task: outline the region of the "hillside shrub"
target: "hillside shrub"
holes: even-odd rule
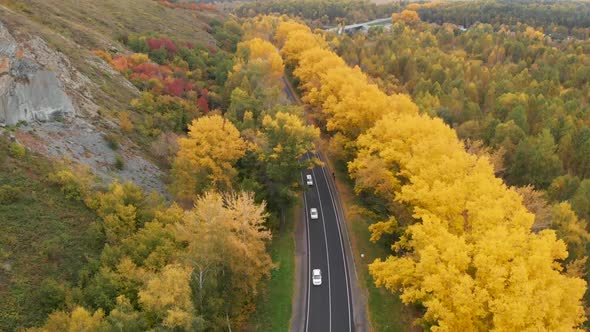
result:
[[[26,148],[22,145],[18,143],[14,142],[9,145],[9,153],[12,157],[20,159],[24,158],[26,155]]]
[[[16,188],[12,186],[8,185],[4,185],[0,187],[0,204],[11,204],[16,202],[22,197],[22,193],[19,188]]]

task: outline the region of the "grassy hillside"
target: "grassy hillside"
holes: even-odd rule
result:
[[[0,139],[0,300],[0,331],[12,331],[19,327],[37,325],[43,322],[49,312],[64,305],[64,300],[72,295],[66,293],[64,286],[75,286],[81,269],[99,254],[101,248],[93,227],[96,217],[94,213],[85,207],[82,203],[67,199],[61,191],[48,183],[47,176],[52,170],[51,164],[47,159],[28,153],[21,157],[15,157],[19,152],[10,145],[5,134]]]
[[[120,77],[110,75],[94,63],[92,50],[114,48],[124,52],[123,46],[117,41],[120,37],[130,34],[152,32],[183,40],[204,44],[216,43],[214,39],[207,31],[209,21],[222,18],[221,14],[213,11],[198,11],[166,7],[155,1],[147,0],[97,0],[0,0],[0,18],[12,31],[25,32],[38,36],[45,40],[53,47],[69,57],[74,66],[93,81],[99,87],[98,91],[93,91],[95,102],[103,107],[123,109],[134,95],[134,90],[130,89]]]

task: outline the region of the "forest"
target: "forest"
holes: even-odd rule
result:
[[[474,151],[487,150],[494,158],[495,173],[505,179],[508,184],[519,187],[531,186],[537,191],[543,191],[543,206],[568,200],[578,217],[589,220],[588,209],[589,137],[590,47],[589,40],[573,38],[566,41],[555,41],[536,28],[522,24],[513,26],[501,25],[477,24],[464,31],[451,24],[441,26],[417,21],[409,23],[397,21],[390,31],[373,31],[367,35],[335,37],[332,41],[338,53],[351,65],[357,65],[374,79],[385,91],[409,93],[423,112],[442,119],[456,130],[460,139],[467,141]],[[539,220],[539,225],[551,224],[546,220]]]
[[[460,1],[450,2],[434,6],[423,6],[417,10],[422,20],[439,24],[451,23],[470,26],[476,23],[501,24],[513,25],[521,23],[540,28],[542,27],[547,31],[566,34],[573,33],[579,28],[588,28],[590,24],[590,8],[587,2],[581,1],[567,1],[545,0],[540,1],[526,0],[507,1],[503,0],[489,0],[487,1]]]
[[[571,293],[553,304],[569,308],[560,319],[546,323],[545,328],[576,327],[585,321],[582,303],[587,277],[587,219],[586,138],[588,107],[588,41],[574,38],[559,42],[528,25],[474,25],[465,30],[453,24],[438,25],[421,22],[417,4],[398,14],[394,12],[392,30],[373,29],[366,35],[326,35],[326,42],[303,26],[278,27],[278,32],[288,36],[282,50],[318,123],[331,138],[331,151],[348,165],[349,175],[355,182],[355,190],[374,214],[371,240],[393,248],[394,255],[369,265],[376,284],[399,294],[405,304],[416,304],[423,315],[418,324],[430,330],[486,330],[492,326],[502,330],[525,329],[536,324],[543,315],[535,305],[551,292],[547,282],[556,286],[571,283]],[[542,255],[544,248],[553,248],[545,259],[545,268],[527,259],[530,254]],[[500,307],[516,305],[528,312],[517,319]],[[508,298],[525,288],[528,295],[523,298]],[[525,271],[522,279],[512,279],[511,273]],[[342,59],[330,51],[330,46],[341,55]],[[495,177],[504,177],[508,187]],[[500,279],[505,286],[495,289]],[[451,296],[459,292],[466,297]],[[512,250],[516,245],[524,250]]]
[[[306,23],[315,28],[321,28],[327,26],[335,26],[342,23],[349,24],[388,17],[394,12],[400,11],[401,6],[396,2],[389,2],[379,5],[367,0],[360,1],[356,0],[330,0],[326,1],[310,0],[299,1],[295,0],[272,0],[270,1],[261,1],[247,2],[239,6],[235,11],[240,17],[253,17],[257,15],[280,14],[288,15],[294,17],[298,16],[306,19]]]
[[[112,330],[139,331],[149,329],[178,330],[211,330],[243,328],[254,311],[256,298],[275,267],[267,250],[273,231],[278,229],[279,216],[292,204],[301,188],[297,181],[300,171],[317,162],[299,163],[301,156],[316,149],[313,143],[319,133],[319,129],[303,124],[302,110],[288,104],[280,89],[283,61],[275,47],[269,42],[256,37],[232,20],[222,24],[213,22],[214,35],[223,34],[221,49],[207,49],[189,42],[174,41],[163,36],[125,36],[122,40],[135,54],[114,56],[99,50],[95,51],[142,91],[141,97],[130,102],[131,111],[136,117],[121,112],[119,119],[121,130],[138,135],[159,151],[170,172],[169,190],[174,198],[172,204],[157,194],[147,194],[132,183],[113,183],[104,193],[92,190],[92,176],[84,171],[58,170],[49,177],[70,198],[81,201],[101,218],[99,225],[105,244],[98,260],[82,272],[84,276],[72,291],[76,305],[69,311],[55,311],[39,331],[71,330],[83,326],[89,330]],[[170,142],[177,146],[161,152],[161,147]]]
[[[0,260],[8,259],[12,245],[32,256],[25,262],[46,266],[34,275],[35,291],[28,297],[25,278],[1,307],[0,329],[36,331],[244,331],[254,329],[251,320],[274,275],[284,267],[273,258],[272,243],[283,232],[292,232],[293,225],[285,225],[304,190],[300,173],[323,163],[315,158],[301,160],[324,143],[330,160],[345,175],[340,185],[349,187],[360,216],[369,226],[356,233],[387,254],[357,264],[384,296],[399,299],[408,309],[412,327],[432,331],[469,331],[580,330],[587,328],[590,234],[590,6],[586,1],[502,1],[498,0],[377,4],[368,1],[270,0],[234,4],[234,15],[214,16],[202,25],[209,39],[189,38],[160,31],[132,30],[114,35],[122,50],[97,46],[88,51],[138,91],[119,110],[99,110],[96,117],[108,117],[117,129],[103,137],[117,154],[113,169],[126,169],[121,143],[129,139],[163,170],[166,183],[165,193],[147,192],[132,181],[101,182],[87,167],[67,160],[47,160],[4,134],[0,140],[0,213],[3,230],[34,239],[36,230],[22,221],[50,209],[39,232],[62,234],[28,248],[14,236],[0,235]],[[222,15],[213,4],[160,0],[150,2],[162,11]],[[391,26],[370,28],[367,33],[339,34],[321,28],[391,16]],[[305,106],[296,106],[285,94],[285,82],[292,82]],[[394,308],[383,307],[377,310],[392,316]]]
[[[42,253],[29,255],[54,265],[71,264],[67,250],[73,248],[80,261],[64,280],[47,277],[35,289],[34,299],[23,295],[27,302],[42,297],[41,311],[23,311],[15,305],[0,315],[0,329],[30,327],[30,331],[161,331],[245,329],[272,272],[280,266],[272,260],[269,248],[274,233],[280,229],[282,217],[295,202],[303,187],[298,181],[301,171],[318,162],[313,158],[304,163],[298,162],[303,155],[314,152],[319,130],[303,122],[303,109],[291,105],[282,89],[283,61],[275,46],[256,35],[267,28],[231,20],[221,21],[214,19],[207,23],[210,34],[219,42],[212,44],[190,39],[184,40],[152,32],[119,35],[117,40],[130,51],[124,53],[102,49],[91,51],[140,90],[139,95],[129,101],[127,108],[118,111],[113,119],[120,131],[104,136],[111,148],[117,152],[125,138],[131,138],[146,149],[168,176],[168,196],[146,191],[130,181],[116,181],[106,185],[86,167],[67,160],[48,162],[19,143],[2,138],[2,164],[12,170],[27,165],[37,172],[38,186],[45,187],[42,198],[28,202],[41,209],[53,200],[65,201],[64,207],[49,207],[64,215],[70,205],[77,207],[61,223],[69,222],[78,214],[87,229],[81,236],[69,234],[53,243],[42,243]],[[20,228],[17,224],[5,223],[4,217],[21,218],[18,207],[34,189],[5,177],[6,169],[2,168],[1,185],[2,227]],[[176,3],[171,10],[200,11],[204,9]],[[125,169],[124,159],[118,153],[113,169]],[[2,260],[12,254],[0,246]],[[84,238],[88,245],[75,248]]]

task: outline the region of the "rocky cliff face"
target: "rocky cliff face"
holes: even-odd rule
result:
[[[15,132],[17,139],[28,148],[51,158],[64,158],[89,166],[93,172],[107,182],[117,179],[123,181],[132,181],[148,191],[155,191],[166,195],[166,191],[161,179],[163,175],[159,168],[144,156],[140,148],[129,139],[122,138],[119,151],[113,151],[105,140],[104,134],[119,131],[117,124],[109,119],[98,114],[99,107],[92,92],[99,90],[96,83],[80,72],[64,54],[53,49],[41,38],[19,31],[11,31],[0,21],[0,133],[3,125],[13,125],[24,120],[27,124],[19,127]],[[89,55],[86,64],[114,76],[121,75],[97,57]],[[124,158],[125,166],[124,170],[117,170],[113,166],[116,154]],[[120,77],[132,91],[136,91],[135,87],[123,77]]]
[[[34,58],[25,55],[19,48],[15,40],[0,21],[0,124],[13,125],[21,121],[48,121],[60,119],[73,115],[75,111],[72,101],[65,92],[62,84],[55,73],[37,62]]]

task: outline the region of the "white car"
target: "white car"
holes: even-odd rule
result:
[[[312,174],[311,176],[311,174],[307,174],[306,177],[306,182],[308,186],[313,186]]]
[[[321,285],[322,282],[321,271],[320,269],[313,269],[312,274],[312,282],[314,286],[317,286]]]
[[[310,215],[311,219],[315,219],[314,220],[319,218],[317,209],[315,208],[311,208],[310,211]]]

